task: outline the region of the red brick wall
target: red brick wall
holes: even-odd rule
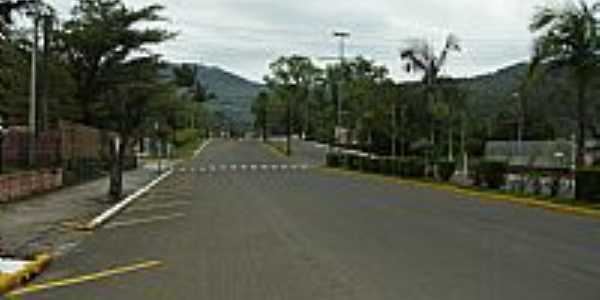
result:
[[[25,172],[19,172],[6,175],[0,176],[0,203],[14,201],[33,195],[53,190],[59,188],[63,185],[63,174],[62,169],[42,169],[44,170]]]

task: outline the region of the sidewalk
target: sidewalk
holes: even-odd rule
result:
[[[55,253],[59,255],[77,244],[84,234],[64,225],[68,222],[77,222],[88,221],[112,205],[107,202],[107,194],[109,183],[108,177],[76,186],[66,188],[24,201],[0,205],[0,248],[5,254],[22,256],[42,251]],[[145,166],[123,174],[124,195],[131,194],[158,176],[154,166]]]

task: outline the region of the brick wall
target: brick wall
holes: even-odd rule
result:
[[[57,169],[45,169],[34,171],[18,172],[0,176],[0,203],[3,203],[18,200],[33,195],[53,190],[59,188],[63,185],[63,170],[59,168]]]

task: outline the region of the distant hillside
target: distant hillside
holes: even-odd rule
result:
[[[574,131],[575,102],[576,103],[575,91],[564,70],[558,71],[543,70],[527,93],[523,94],[520,90],[521,85],[527,76],[528,64],[520,63],[499,70],[493,73],[460,80],[460,85],[469,92],[469,111],[481,120],[495,122],[496,127],[516,122],[516,118],[519,105],[515,94],[527,97],[527,113],[532,124],[528,124],[532,131],[543,131],[547,132],[550,127],[556,137],[569,137]],[[600,94],[596,89],[589,94],[590,100],[597,99]]]
[[[210,110],[216,113],[226,121],[237,128],[250,128],[254,121],[254,117],[251,111],[251,105],[253,100],[259,92],[262,87],[259,83],[253,82],[233,73],[214,66],[208,66],[197,64],[197,80],[210,92],[216,94],[216,99],[209,101],[206,105]]]

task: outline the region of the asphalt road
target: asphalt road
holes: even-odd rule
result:
[[[317,169],[304,169],[273,153],[256,142],[214,141],[200,157],[188,163],[144,198],[57,261],[36,283],[52,282],[148,261],[161,261],[159,266],[90,281],[76,282],[23,295],[22,299],[208,299],[212,300],[319,299],[461,299],[600,299],[600,221],[494,202],[489,202],[449,193],[332,173]]]

